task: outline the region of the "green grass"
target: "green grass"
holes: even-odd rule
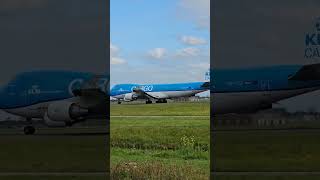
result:
[[[20,176],[16,175],[18,176],[0,176],[0,179],[9,180],[93,180],[91,179],[98,180],[106,180],[107,178],[103,176],[35,176],[37,175],[31,176]]]
[[[43,135],[39,136],[32,136],[15,135],[11,136],[0,136],[0,145],[1,149],[0,154],[0,172],[56,172],[103,172],[107,170],[106,155],[107,153],[105,145],[106,141],[104,136],[47,136]]]
[[[130,148],[149,149],[176,149],[180,147],[182,142],[181,138],[185,137],[194,138],[196,145],[201,147],[207,150],[209,149],[209,117],[187,117],[189,118],[181,117],[170,118],[166,117],[133,117],[127,118],[119,117],[112,117],[111,120],[111,146],[114,147]]]
[[[111,173],[113,178],[125,179],[129,177],[132,179],[142,179],[140,178],[152,179],[158,177],[170,179],[208,179],[209,175],[209,159],[210,139],[209,134],[210,130],[209,103],[175,103],[147,105],[143,104],[134,105],[130,104],[114,105],[111,106],[111,128],[110,132],[111,138],[111,167],[112,165]],[[139,168],[128,167],[128,164],[134,164]],[[155,167],[159,171],[152,171]]]
[[[116,104],[112,104],[110,108],[111,110],[111,116],[136,116],[134,115],[141,116],[158,116],[156,115],[165,116],[180,116],[178,115],[187,116],[209,116],[210,112],[210,103],[209,101],[207,102],[191,102],[175,103],[153,104],[119,104],[121,105]]]
[[[320,142],[319,144],[320,135],[320,131],[291,131],[287,132],[267,131],[263,131],[259,132],[229,132],[217,133],[215,138],[216,142],[212,157],[216,157],[215,161],[216,163],[216,170],[221,171],[298,171],[320,171]]]
[[[219,176],[216,176],[210,179],[213,180],[319,180],[320,178],[320,176],[314,175],[301,175],[297,176],[291,175],[292,176],[287,175],[281,176],[273,176],[269,175],[263,176],[244,176],[246,175],[240,176],[232,176],[223,175]]]

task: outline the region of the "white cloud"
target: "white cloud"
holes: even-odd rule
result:
[[[124,64],[127,62],[122,58],[121,58],[119,54],[120,50],[120,48],[111,43],[110,44],[110,64],[113,65],[117,65]]]
[[[120,49],[116,46],[114,44],[110,43],[110,50],[111,56],[117,55]]]
[[[204,70],[208,70],[210,68],[210,64],[208,63],[198,63],[196,64],[190,64],[189,66],[193,68]]]
[[[192,36],[182,36],[180,40],[181,40],[181,42],[187,45],[202,45],[207,43],[205,39]]]
[[[210,0],[180,0],[179,5],[179,10],[178,12],[180,16],[188,19],[194,22],[197,26],[197,27],[209,29],[210,25]]]
[[[192,57],[199,56],[200,54],[200,49],[191,47],[186,48],[182,49],[181,49],[177,51],[177,56],[184,57]]]
[[[148,54],[149,56],[155,59],[161,59],[166,56],[167,52],[168,51],[164,48],[155,48],[151,50],[148,52]]]
[[[124,64],[127,62],[125,60],[119,57],[111,57],[111,62],[109,62],[113,65],[117,65]]]

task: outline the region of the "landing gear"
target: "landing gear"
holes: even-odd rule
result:
[[[31,135],[35,133],[35,128],[32,126],[28,126],[24,127],[24,134],[27,135]]]
[[[152,101],[151,100],[147,100],[146,103],[147,104],[152,104]]]
[[[119,101],[116,103],[121,104],[121,101]]]
[[[27,116],[26,120],[30,125],[24,127],[24,134],[27,135],[31,135],[35,133],[35,129],[32,125],[32,118],[28,117]]]
[[[167,103],[167,100],[165,99],[160,99],[155,102],[157,103]]]

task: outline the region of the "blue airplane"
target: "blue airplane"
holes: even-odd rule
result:
[[[24,117],[29,121],[31,125],[24,127],[24,134],[34,134],[35,129],[32,125],[32,118],[41,118],[48,127],[60,127],[71,126],[76,123],[92,118],[98,117],[102,117],[106,118],[107,114],[108,100],[108,88],[109,78],[105,75],[98,75],[91,73],[82,72],[58,71],[51,70],[49,71],[39,71],[25,72],[17,75],[7,84],[0,88],[0,109],[12,114]]]
[[[146,104],[151,104],[154,99],[156,103],[167,103],[167,99],[175,98],[180,97],[188,97],[193,96],[198,93],[206,91],[210,89],[210,85],[209,82],[193,82],[189,83],[185,83],[165,84],[120,84],[114,86],[111,90],[111,97],[117,100],[120,105],[122,100],[127,102],[132,101],[139,99],[146,99]]]
[[[253,113],[260,110],[272,108],[272,104],[276,103],[279,101],[306,93],[318,90],[320,89],[320,64],[311,64],[307,65],[286,65],[276,66],[260,67],[236,69],[213,69],[210,74],[212,74],[211,79],[213,82],[211,85],[210,93],[213,101],[212,106],[212,114],[214,115],[218,114],[239,113]]]

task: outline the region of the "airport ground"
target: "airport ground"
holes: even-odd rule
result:
[[[180,103],[175,102],[163,104],[123,104],[119,105],[115,104],[111,106],[111,175],[112,179],[208,179],[210,172],[209,167],[210,131],[209,102],[188,102]]]
[[[319,142],[320,134],[320,130],[292,129],[290,130],[263,130],[241,131],[234,131],[230,132],[226,131],[218,132],[220,131],[215,132],[215,149],[212,156],[214,159],[216,171],[221,172],[300,172],[320,172],[320,146]]]
[[[209,148],[209,102],[155,104],[149,105],[142,104],[136,105],[130,104],[112,105],[111,132],[111,159],[112,167],[111,174],[114,179],[138,179],[142,177],[167,177],[173,179],[207,179],[209,175]],[[217,172],[216,179],[229,180],[258,179],[292,180],[299,179],[314,180],[320,178],[320,129],[312,124],[312,128],[305,123],[303,128],[299,127],[292,128],[289,123],[289,128],[267,128],[256,129],[252,126],[237,128],[217,128],[215,139],[214,160]],[[25,136],[20,129],[1,129],[0,136],[0,179],[68,179],[80,180],[93,179],[105,179],[104,175],[106,164],[104,159],[106,134],[102,130],[77,127],[68,129],[49,129],[41,128],[35,136]]]
[[[151,177],[168,176],[177,172],[182,176],[171,179],[207,179],[208,175],[209,157],[206,147],[209,147],[208,138],[209,123],[208,118],[209,104],[196,102],[190,103],[176,103],[145,105],[141,104],[137,105],[128,104],[116,105],[111,106],[112,112],[111,124],[112,164],[111,174],[117,177]],[[254,124],[217,127],[214,133],[215,147],[211,155],[217,173],[216,179],[275,179],[279,180],[296,179],[320,179],[320,142],[320,127],[318,122],[312,121],[301,121],[302,124],[288,122],[279,126],[258,127]],[[193,144],[188,149],[182,144]],[[191,176],[198,173],[198,177]],[[188,143],[180,143],[184,140]],[[244,121],[249,123],[255,121]],[[157,171],[150,170],[157,169]]]
[[[38,129],[37,134],[29,136],[23,134],[22,128],[18,128],[6,129],[2,126],[0,134],[0,179],[8,179],[13,180],[26,179],[39,180],[46,179],[50,180],[61,179],[84,180],[95,179],[106,179],[106,168],[107,170],[106,155],[107,151],[106,146],[106,134],[105,128],[98,127],[84,128],[52,128],[54,129],[44,128]]]

